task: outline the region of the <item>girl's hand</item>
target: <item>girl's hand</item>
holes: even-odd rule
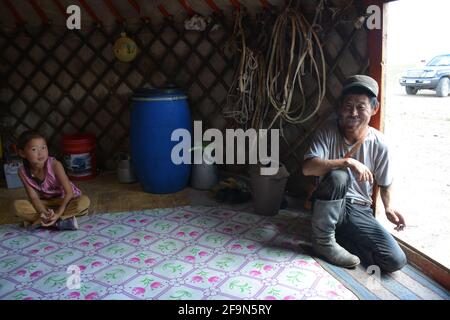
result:
[[[47,222],[42,221],[42,226],[47,227],[54,225],[58,219],[52,219],[54,220],[45,221]]]
[[[45,219],[42,219],[42,226],[46,227],[54,225],[55,223],[59,218],[53,211],[52,209],[48,209],[51,210],[51,216]]]
[[[48,208],[46,212],[41,213],[41,219],[44,226],[46,226],[54,220],[55,220],[56,222],[57,218],[53,210],[53,209]]]
[[[55,217],[55,213],[53,209],[49,208],[47,212],[48,216],[49,219],[53,219]]]
[[[54,217],[55,213],[53,209],[50,208],[47,210],[48,216],[50,219]]]

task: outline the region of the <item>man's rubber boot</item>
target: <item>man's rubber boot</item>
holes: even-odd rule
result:
[[[360,263],[360,259],[356,256],[350,253],[336,242],[335,237],[335,231],[339,218],[343,211],[345,204],[344,199],[338,200],[315,200],[313,207],[312,224],[312,247],[315,252],[329,262],[335,265],[342,267],[351,268],[356,266]]]

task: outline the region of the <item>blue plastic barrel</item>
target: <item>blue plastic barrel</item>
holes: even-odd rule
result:
[[[131,154],[136,176],[146,192],[159,194],[176,192],[184,188],[188,185],[191,168],[190,164],[174,164],[171,159],[172,148],[180,142],[170,140],[172,133],[175,129],[182,128],[187,130],[192,134],[192,122],[186,94],[179,89],[140,89],[135,92],[132,98],[131,123]]]

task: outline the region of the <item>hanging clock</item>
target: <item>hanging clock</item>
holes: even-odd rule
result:
[[[117,39],[114,45],[114,53],[116,57],[119,61],[125,62],[129,62],[135,59],[135,58],[137,54],[138,48],[136,44],[131,38],[127,37],[125,33],[121,33],[121,38]]]

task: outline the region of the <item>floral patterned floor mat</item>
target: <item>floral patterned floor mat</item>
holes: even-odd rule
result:
[[[264,217],[240,211],[215,207],[187,206],[175,208],[93,215],[79,218],[80,229],[76,231],[58,231],[39,229],[30,232],[17,225],[0,225],[0,299],[155,299],[159,300],[182,299],[198,300],[203,299],[250,299],[254,300],[285,299],[358,299],[355,295],[327,272],[313,258],[301,252],[300,245],[307,236],[309,219],[298,212],[283,210],[276,217]]]

